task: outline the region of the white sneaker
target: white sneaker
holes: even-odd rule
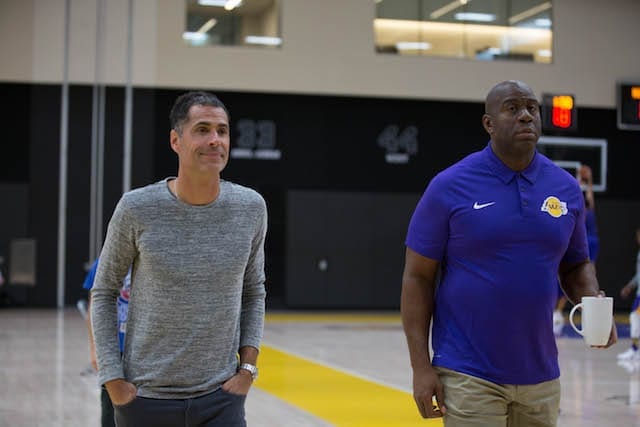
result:
[[[639,370],[640,368],[640,363],[639,365],[636,361],[628,360],[618,360],[617,362],[618,366],[622,367],[623,368],[628,372],[626,373],[633,373]]]
[[[558,337],[562,334],[562,332],[565,322],[564,316],[563,316],[562,312],[558,311],[554,311],[553,316],[553,331],[555,336]]]
[[[637,350],[632,349],[634,348],[629,348],[628,350],[624,352],[617,355],[618,360],[639,360],[640,358],[640,352]]]

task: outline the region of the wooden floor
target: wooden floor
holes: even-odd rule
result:
[[[260,362],[261,373],[247,400],[247,420],[249,426],[270,427],[296,426],[442,426],[439,420],[422,420],[414,407],[410,392],[411,380],[405,341],[397,314],[336,314],[268,313]],[[89,369],[87,335],[84,320],[76,309],[54,310],[10,309],[0,309],[0,427],[84,427],[99,426],[99,393],[94,372]],[[558,341],[561,367],[562,399],[559,427],[640,427],[640,362],[619,365],[615,355],[628,347],[629,339],[624,337],[612,350],[587,349],[579,338],[561,337]]]

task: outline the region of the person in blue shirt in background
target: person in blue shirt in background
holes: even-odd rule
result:
[[[405,266],[402,280],[401,317],[407,341],[413,375],[413,396],[422,417],[443,417],[444,426],[556,426],[560,395],[558,354],[552,326],[552,318],[557,296],[557,278],[571,301],[578,301],[584,296],[602,295],[593,266],[589,261],[583,196],[577,181],[535,149],[541,130],[540,105],[531,88],[522,81],[499,82],[487,95],[482,123],[490,138],[488,145],[441,172],[432,179],[414,211],[407,233]],[[606,348],[617,341],[615,325]],[[429,352],[430,323],[432,323],[433,357]]]
[[[131,279],[131,269],[123,281],[123,285],[117,300],[118,322],[118,331],[120,352],[122,353],[124,349],[124,345],[128,307]],[[115,427],[114,414],[113,406],[109,396],[105,388],[101,386],[101,427]],[[92,367],[97,371],[97,365],[96,354],[90,315],[90,310],[87,310],[87,318],[86,318],[89,335],[90,357]],[[90,268],[83,282],[83,288],[90,291],[93,286],[99,259],[96,259]],[[88,302],[91,303],[91,297]]]

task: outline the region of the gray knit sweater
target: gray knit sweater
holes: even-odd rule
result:
[[[123,194],[110,221],[92,292],[92,319],[101,384],[116,378],[123,378],[138,386],[138,396],[154,398],[180,399],[199,396],[214,390],[236,372],[238,349],[243,346],[259,347],[262,336],[265,304],[264,243],[267,226],[267,210],[263,199],[256,191],[222,180],[218,198],[209,205],[193,206],[178,200],[169,190],[166,180]],[[116,300],[129,265],[133,265],[124,355],[120,356],[117,334]]]

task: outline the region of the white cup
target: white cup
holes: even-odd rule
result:
[[[570,324],[576,332],[583,336],[585,343],[590,346],[602,346],[608,343],[612,327],[613,311],[613,297],[583,297],[582,302],[574,306],[569,315]],[[582,330],[578,329],[575,324],[573,318],[575,311],[581,307],[582,315]]]

